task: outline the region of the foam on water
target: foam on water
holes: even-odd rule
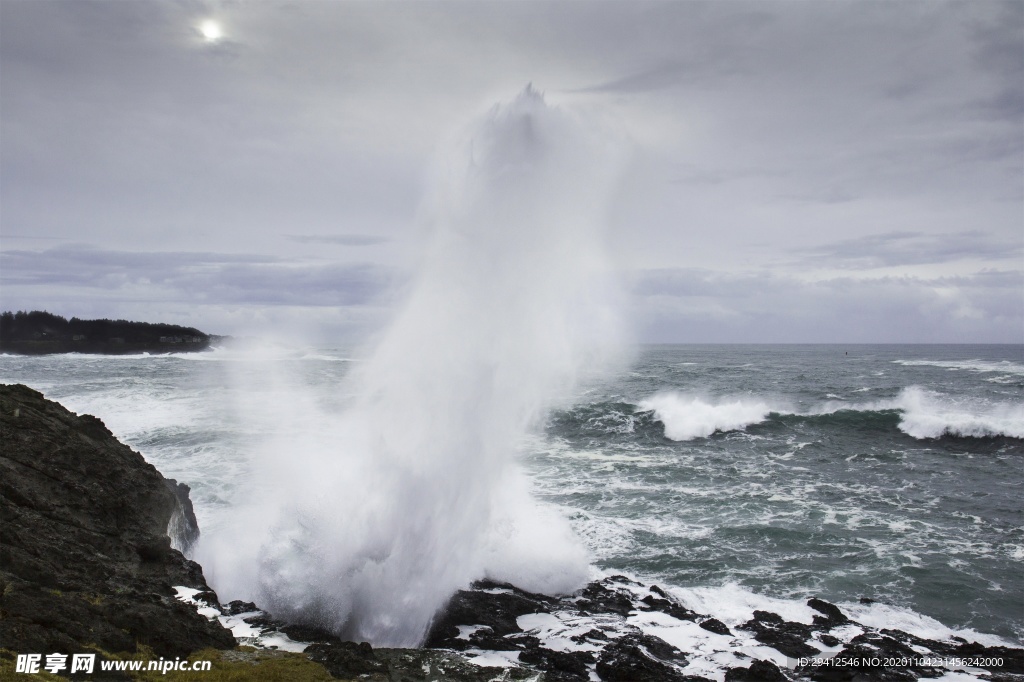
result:
[[[724,399],[716,403],[710,403],[700,398],[684,396],[678,393],[672,392],[657,394],[641,402],[639,406],[640,410],[652,410],[657,417],[665,426],[665,436],[672,440],[681,441],[708,436],[717,431],[727,431],[739,429],[763,421],[772,410],[766,402],[743,399]]]
[[[990,373],[1011,374],[1024,377],[1024,364],[1017,363],[1005,360],[1001,361],[989,361],[976,359],[961,361],[950,361],[926,360],[893,360],[895,364],[911,367],[918,366],[932,366],[952,370],[965,370],[980,373]]]
[[[571,395],[581,373],[613,363],[620,335],[616,293],[602,244],[605,205],[614,180],[615,152],[606,133],[566,111],[549,106],[537,92],[529,88],[510,103],[492,108],[441,161],[422,215],[430,234],[418,275],[394,321],[348,379],[353,402],[334,414],[282,381],[266,393],[270,404],[248,406],[275,426],[255,471],[254,505],[241,507],[236,522],[204,535],[198,554],[219,594],[252,598],[277,616],[329,628],[346,637],[379,645],[414,645],[421,639],[433,615],[453,591],[482,576],[510,581],[530,591],[563,592],[576,588],[587,578],[588,554],[556,511],[537,504],[515,462],[526,431],[542,422],[552,396]]]
[[[962,437],[984,437],[1005,436],[1024,439],[1024,403],[1004,402],[965,396],[955,397],[916,386],[903,388],[895,398],[859,403],[845,400],[834,394],[827,394],[830,400],[805,410],[798,410],[777,401],[758,397],[707,399],[671,392],[658,393],[639,402],[637,410],[650,411],[664,424],[664,436],[670,440],[683,441],[706,437],[716,432],[739,430],[766,420],[770,414],[813,416],[828,415],[843,411],[860,412],[897,411],[901,413],[899,428],[905,433],[917,439],[937,438],[947,435]]]
[[[901,430],[916,438],[936,438],[946,434],[971,437],[1006,436],[1024,439],[1024,403],[997,402],[966,398],[954,399],[937,392],[911,386],[900,393],[897,403],[903,414],[900,425]]]

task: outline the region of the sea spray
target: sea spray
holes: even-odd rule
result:
[[[351,374],[346,389],[356,397],[343,413],[328,415],[309,399],[275,401],[265,417],[286,425],[265,444],[269,456],[256,473],[258,503],[204,539],[200,555],[221,594],[250,596],[278,617],[327,627],[345,637],[381,645],[416,645],[451,593],[480,577],[509,580],[531,591],[562,592],[577,588],[588,576],[588,556],[563,519],[535,502],[515,461],[524,436],[541,422],[555,399],[570,395],[583,374],[614,363],[621,340],[617,295],[602,242],[606,207],[615,179],[617,145],[607,131],[563,109],[550,106],[530,87],[509,103],[495,106],[440,158],[421,216],[430,235],[407,299],[366,359]]]

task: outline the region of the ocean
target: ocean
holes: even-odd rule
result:
[[[632,361],[610,374],[584,381],[546,408],[513,444],[517,482],[540,508],[565,522],[584,551],[590,576],[620,574],[663,586],[716,613],[804,602],[813,595],[838,604],[863,623],[929,632],[932,636],[977,632],[1020,643],[1024,629],[1024,346],[1012,345],[665,345],[640,347]],[[332,490],[336,476],[314,472],[316,483],[303,482],[312,497],[345,497],[350,507],[328,506],[336,534],[318,533],[318,557],[371,551],[353,543],[338,509],[403,507],[404,500],[368,498],[389,484],[368,485],[391,470],[383,465],[352,481],[357,454],[345,459],[350,443],[329,425],[345,418],[362,399],[358,374],[365,358],[352,348],[228,347],[195,354],[108,356],[80,355],[0,356],[0,382],[27,384],[76,412],[93,414],[167,476],[189,484],[203,536],[197,556],[222,598],[267,599],[269,573],[252,582],[238,582],[222,555],[246,544],[243,530],[276,525],[282,505],[263,513],[253,485],[272,491],[280,480],[264,476],[268,456],[286,471],[344,461],[349,485]],[[461,478],[445,455],[425,453],[415,464],[435,481],[455,479],[445,496],[472,495],[476,489],[493,499],[504,480],[480,481],[480,472]],[[352,564],[327,562],[308,570],[349,570]],[[338,609],[358,609],[358,595],[345,597]],[[271,600],[300,600],[303,595],[271,592]],[[480,566],[467,559],[462,582]],[[397,439],[410,426],[391,421]],[[398,527],[384,523],[373,531],[378,536]],[[429,418],[437,405],[416,407]],[[204,555],[203,542],[221,545]]]

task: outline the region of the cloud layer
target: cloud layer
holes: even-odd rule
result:
[[[113,3],[42,0],[0,3],[0,255],[3,259],[1,308],[49,307],[56,313],[193,321],[197,314],[214,333],[253,328],[288,308],[293,319],[309,313],[353,338],[386,313],[382,295],[418,258],[418,208],[432,156],[457,127],[479,110],[533,82],[556,104],[581,107],[623,129],[635,145],[613,205],[611,239],[631,283],[642,341],[811,340],[1020,341],[1024,185],[1024,5],[1018,2],[930,3],[651,2],[551,3],[379,3],[265,2]],[[198,28],[205,19],[220,22],[225,38],[207,42]]]

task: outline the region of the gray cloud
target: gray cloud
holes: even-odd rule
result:
[[[388,242],[389,238],[372,235],[347,234],[343,235],[288,235],[287,238],[292,241],[305,244],[333,244],[345,246],[366,246],[382,244]]]
[[[133,301],[148,294],[157,300],[187,300],[199,305],[216,304],[287,305],[313,307],[322,306],[357,306],[371,304],[395,283],[395,274],[390,269],[371,263],[348,264],[293,261],[259,255],[180,252],[137,252],[113,251],[77,246],[70,246],[40,251],[5,251],[0,254],[0,281],[4,286],[6,298],[23,297],[25,288],[46,283],[55,291],[91,289],[107,299],[121,295]]]
[[[1024,253],[1024,244],[1017,241],[998,239],[979,230],[949,234],[927,234],[915,231],[883,233],[830,242],[824,245],[794,250],[802,257],[795,263],[852,269],[873,268],[909,265],[950,263],[967,260],[1000,261],[1019,259]]]
[[[261,319],[260,307],[315,306],[319,320],[334,302],[349,316],[374,306],[374,297],[414,256],[410,237],[433,149],[474,112],[532,81],[558,104],[576,103],[622,123],[637,145],[613,205],[611,235],[622,263],[648,273],[634,282],[648,333],[664,341],[692,333],[671,322],[679,315],[717,328],[718,337],[761,339],[763,328],[794,342],[828,328],[870,336],[832,313],[840,308],[884,336],[898,326],[901,338],[928,341],[974,309],[972,338],[1007,338],[1006,327],[992,306],[974,300],[981,274],[968,281],[949,279],[967,267],[1007,272],[1021,256],[1024,161],[1024,4],[1019,2],[925,3],[660,2],[536,3],[113,2],[44,0],[0,3],[0,145],[3,305],[33,306],[60,300],[94,316],[128,316],[132,310],[175,316],[197,305],[223,316],[224,325]],[[868,278],[875,267],[926,266],[935,276],[926,281]],[[807,266],[822,265],[850,276],[843,286],[799,283]],[[318,261],[323,246],[362,247],[359,264]],[[204,43],[195,27],[207,17],[222,22],[226,39]],[[998,286],[987,290],[1014,320],[1021,303]],[[29,238],[70,245],[31,252]],[[854,311],[850,292],[860,292],[862,313]],[[870,296],[893,297],[871,307]]]
[[[916,343],[925,342],[966,343],[989,342],[1019,343],[1024,314],[1019,304],[1019,293],[1024,285],[1024,274],[1011,271],[984,271],[971,276],[926,278],[896,277],[865,279],[847,277],[817,281],[760,273],[725,274],[699,270],[662,270],[638,272],[632,277],[635,300],[634,317],[646,339],[663,342],[858,343]]]
[[[681,85],[694,80],[697,74],[693,66],[675,63],[671,63],[653,67],[599,84],[575,90],[577,92],[589,92],[628,93],[646,92]]]

